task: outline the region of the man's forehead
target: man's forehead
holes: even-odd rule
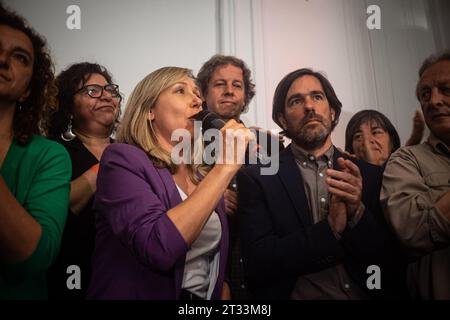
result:
[[[424,71],[421,77],[419,82],[419,86],[424,85],[434,85],[439,84],[445,82],[450,82],[450,61],[441,61],[432,65]]]
[[[19,48],[24,51],[31,55],[35,54],[32,42],[30,38],[25,33],[20,30],[18,30],[6,25],[0,25],[1,35],[0,39],[4,46],[6,44],[12,47]]]
[[[324,91],[322,85],[320,81],[317,77],[310,75],[304,75],[294,80],[289,89],[287,94],[288,96],[293,93],[305,93],[305,94],[309,93],[313,91],[318,91],[322,92]]]
[[[244,79],[243,78],[243,70],[239,67],[235,66],[231,64],[228,64],[224,65],[220,65],[215,68],[212,75],[212,78],[228,78],[230,77],[237,78],[240,80]]]

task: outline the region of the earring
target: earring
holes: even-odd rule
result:
[[[67,128],[65,132],[61,133],[61,139],[67,142],[71,141],[76,138],[76,136],[72,131],[72,120],[73,116],[71,114],[70,120],[68,124]]]
[[[151,132],[152,133],[154,138],[156,138],[156,134],[153,128],[152,124],[152,120],[148,119]]]
[[[19,102],[17,102],[17,108],[19,112],[21,112],[23,108],[21,103]]]

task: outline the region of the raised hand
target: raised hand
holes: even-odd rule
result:
[[[347,225],[347,208],[345,203],[340,198],[333,194],[332,193],[331,197],[328,217],[328,221],[331,227],[336,233],[341,234],[345,229]]]
[[[236,212],[238,203],[237,192],[227,189],[224,194],[225,207],[225,211],[227,215],[233,216]]]
[[[353,218],[359,208],[361,203],[362,189],[363,186],[362,179],[359,169],[352,161],[340,157],[337,161],[341,169],[341,171],[333,169],[327,169],[328,176],[326,180],[329,186],[329,192],[333,195],[338,197],[340,201],[344,202],[346,206],[348,219]]]
[[[224,127],[220,130],[222,134],[222,146],[220,146],[219,158],[216,163],[220,165],[223,164],[232,167],[236,170],[238,170],[245,160],[245,151],[250,141],[255,139],[255,135],[247,128],[243,124],[236,122],[233,118],[226,123]]]
[[[420,143],[423,137],[423,135],[425,127],[425,122],[422,114],[421,111],[417,110],[413,118],[413,128],[410,136],[406,144],[404,145],[409,146],[415,145]]]
[[[343,148],[338,147],[336,148],[340,151],[339,152],[347,156],[348,157],[350,157],[355,159],[359,158],[356,155],[342,149]]]
[[[376,165],[383,165],[383,163],[388,159],[384,159],[383,160],[381,151],[383,146],[377,145],[379,141],[375,140],[374,139],[372,143],[367,136],[363,136],[363,145],[361,148],[361,152],[365,155],[361,158],[369,163]],[[375,146],[371,145],[375,143]]]

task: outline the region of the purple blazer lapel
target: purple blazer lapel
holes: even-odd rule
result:
[[[215,288],[213,292],[212,299],[216,300],[220,300],[221,296],[224,278],[228,255],[229,235],[228,220],[226,216],[225,209],[224,198],[222,197],[219,202],[215,210],[216,210],[220,220],[222,228],[222,234],[219,249],[220,254],[219,271],[218,277]]]
[[[165,168],[155,168],[157,173],[161,180],[164,187],[157,191],[161,200],[163,201],[165,206],[166,206],[167,210],[176,206],[182,202],[182,200],[173,178],[169,170]],[[175,299],[178,299],[181,293],[182,282],[184,270],[185,260],[185,256],[181,259],[179,259],[175,266],[174,276],[175,294]]]
[[[228,222],[225,211],[225,206],[223,196],[219,201],[215,209],[219,217],[222,229],[222,235],[219,247],[220,252],[219,273],[216,286],[213,293],[213,299],[220,299],[222,290],[226,265],[227,260],[229,236],[228,233],[229,229],[228,226]],[[164,190],[158,190],[160,197],[168,209],[176,206],[182,202],[182,200],[176,185],[172,176],[168,169],[164,168],[156,168],[156,171],[160,177],[164,187]],[[185,257],[184,259],[180,259],[175,268],[175,286],[176,298],[180,297],[185,261]]]
[[[172,208],[181,203],[182,201],[181,197],[179,193],[173,178],[169,170],[165,168],[156,168],[156,171],[160,177],[162,182],[164,186],[164,190],[159,190],[161,198],[166,203],[164,203],[168,209]]]

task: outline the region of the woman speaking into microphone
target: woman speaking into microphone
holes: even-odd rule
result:
[[[90,299],[182,299],[193,300],[227,298],[227,287],[223,285],[228,247],[228,230],[222,196],[232,178],[240,167],[242,160],[226,156],[224,147],[221,156],[223,160],[208,171],[205,165],[187,163],[175,164],[171,157],[172,151],[177,143],[170,138],[176,129],[186,129],[193,137],[194,129],[193,116],[201,110],[202,100],[197,86],[190,70],[176,67],[164,67],[153,72],[140,81],[129,98],[122,122],[117,133],[117,143],[109,146],[102,155],[97,183],[97,191],[94,207],[97,212],[96,223],[97,232],[93,263],[93,272],[88,294]],[[221,130],[224,144],[234,143],[236,153],[242,156],[252,133],[242,125],[230,119]],[[243,131],[247,134],[229,134]]]

